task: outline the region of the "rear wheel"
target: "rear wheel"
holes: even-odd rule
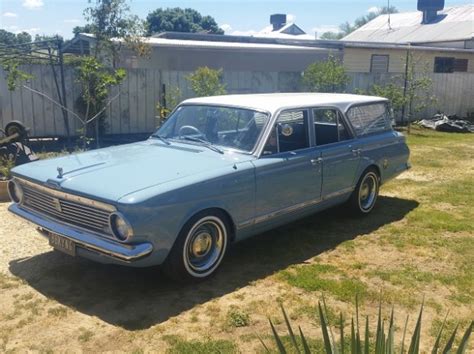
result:
[[[349,201],[352,211],[357,214],[361,215],[365,215],[371,212],[375,205],[378,195],[379,191],[380,179],[378,174],[376,170],[371,167],[364,172],[359,181]]]
[[[225,254],[228,245],[229,235],[229,226],[224,213],[217,211],[212,212],[206,212],[197,214],[187,222],[181,231],[173,247],[164,264],[164,272],[169,277],[179,281],[195,281],[205,279],[214,274],[221,262]]]

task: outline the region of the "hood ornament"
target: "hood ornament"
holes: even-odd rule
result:
[[[57,178],[61,178],[59,179],[63,178],[63,168],[61,167],[57,167],[57,170],[58,174]]]

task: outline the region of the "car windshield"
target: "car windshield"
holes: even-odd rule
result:
[[[169,139],[210,145],[217,145],[222,147],[240,150],[247,152],[252,151],[263,128],[268,118],[268,114],[248,109],[218,106],[194,105],[184,105],[177,108],[174,112],[158,130],[152,135],[165,141]]]

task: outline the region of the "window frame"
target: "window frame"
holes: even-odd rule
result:
[[[353,104],[348,107],[344,113],[344,118],[345,116],[346,121],[350,126],[354,137],[359,138],[375,135],[379,134],[393,131],[392,121],[391,123],[390,121],[390,128],[391,129],[382,131],[376,132],[367,133],[362,135],[358,135],[351,121],[348,116],[348,113],[352,108],[372,105],[377,104],[383,104],[387,107],[388,111],[390,107],[390,101],[386,100],[378,100],[378,101],[359,103]]]
[[[390,55],[388,54],[373,54],[371,55],[370,66],[370,73],[380,74],[387,73],[389,72],[390,64]],[[387,62],[386,71],[380,72],[378,71],[374,72],[373,69],[373,63],[374,57],[385,57],[387,58]]]
[[[242,150],[234,148],[230,148],[225,146],[218,146],[225,150],[230,151],[234,151],[246,155],[252,155],[257,157],[259,155],[258,152],[260,148],[262,140],[266,139],[265,134],[268,127],[273,119],[273,116],[270,111],[263,109],[259,109],[245,105],[231,104],[205,103],[182,102],[175,107],[167,116],[166,120],[172,116],[179,108],[186,106],[210,106],[220,108],[227,108],[244,109],[261,113],[266,115],[267,117],[266,121],[260,133],[252,150],[250,151]],[[191,145],[195,145],[199,146],[199,144],[189,141],[177,140],[177,142],[183,143]],[[166,122],[162,124],[162,125],[155,129],[154,133],[156,133]]]
[[[436,56],[434,57],[434,61],[433,72],[436,73],[445,74],[449,73],[453,73],[455,72],[454,70],[456,58],[454,57],[440,56]],[[437,60],[441,60],[441,59],[445,60],[443,61],[452,60],[452,68],[449,69],[451,70],[445,71],[436,71],[437,67]]]
[[[259,156],[259,158],[268,158],[290,154],[293,154],[310,149],[314,148],[314,140],[312,136],[313,129],[310,123],[312,120],[312,116],[311,107],[294,107],[290,108],[286,108],[278,111],[275,115],[276,117],[270,125],[269,130],[261,149]],[[277,143],[277,152],[275,153],[266,155],[264,154],[265,148],[273,132],[277,126],[279,117],[286,112],[297,111],[296,110],[307,111],[307,120],[306,125],[307,131],[308,147],[302,148],[295,150],[280,152],[279,149],[279,142],[278,133],[276,137]]]
[[[344,142],[348,142],[353,140],[356,136],[355,132],[352,126],[345,115],[338,107],[332,106],[315,106],[310,108],[311,116],[313,140],[313,147],[320,148],[328,146],[332,146]],[[336,142],[321,145],[317,145],[317,142],[315,126],[316,123],[313,111],[317,109],[322,109],[333,110],[337,112],[338,118],[342,123],[344,127],[349,135],[349,138],[345,140],[339,140]],[[338,133],[338,140],[339,138],[339,131]]]

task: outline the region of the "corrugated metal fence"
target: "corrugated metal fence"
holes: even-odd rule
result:
[[[129,69],[123,83],[111,93],[111,98],[120,92],[118,98],[108,107],[106,123],[108,133],[113,134],[148,133],[153,131],[157,122],[156,117],[158,113],[156,107],[165,84],[168,92],[177,86],[182,94],[182,99],[193,96],[186,78],[189,72],[164,71],[152,69]],[[24,88],[19,88],[12,92],[8,90],[4,72],[0,68],[0,127],[4,127],[10,120],[20,120],[31,128],[30,137],[66,136],[61,108],[40,96]],[[421,114],[430,115],[438,110],[453,114],[464,115],[469,111],[474,111],[474,74],[461,73],[451,74],[429,74],[433,81],[433,93],[438,99],[437,103]],[[284,72],[224,72],[224,82],[229,93],[295,92],[300,89],[299,81],[300,73]],[[51,68],[43,65],[29,65],[23,69],[34,77],[26,84],[32,88],[42,92],[57,101],[58,97]],[[353,93],[356,89],[367,90],[375,83],[381,84],[400,79],[401,75],[353,73],[347,91]],[[75,104],[80,94],[80,85],[75,81],[73,68],[67,67],[65,73],[68,108],[77,112]],[[82,124],[70,115],[71,134],[75,135]]]

